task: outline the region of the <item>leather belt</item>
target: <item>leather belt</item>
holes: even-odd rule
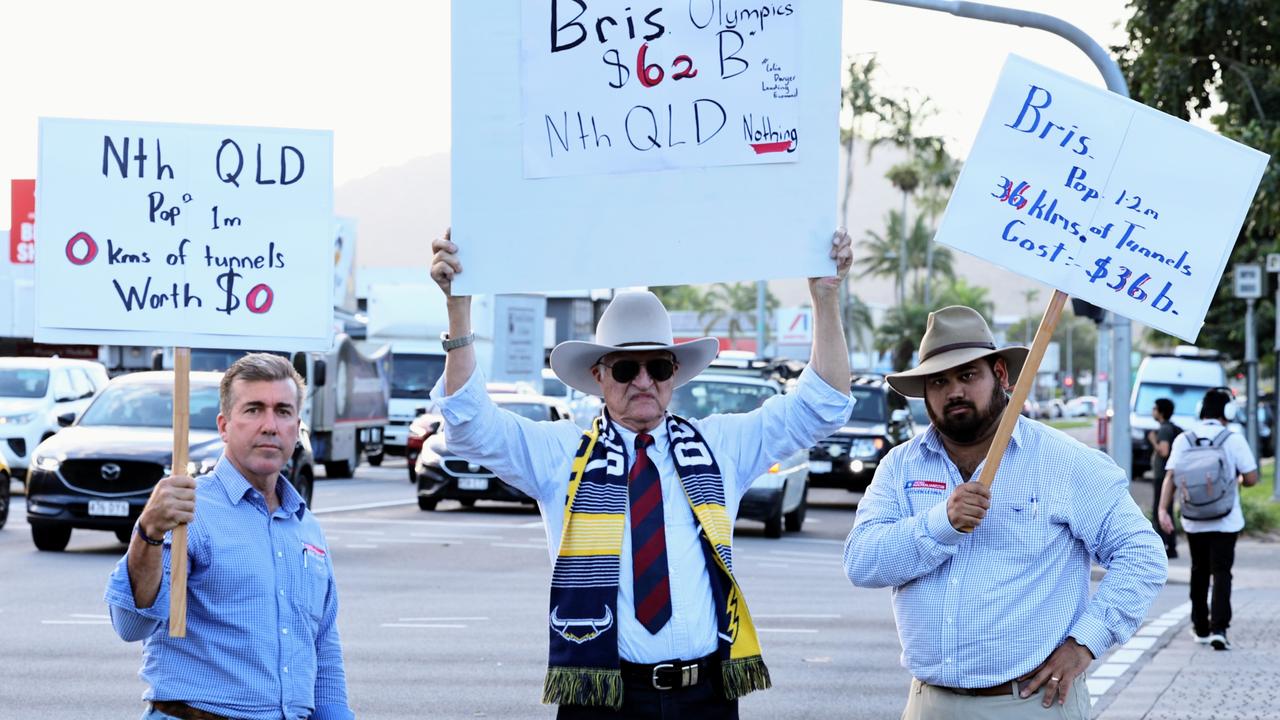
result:
[[[930,684],[919,681],[924,685],[959,695],[981,697],[988,697],[1007,696],[1014,695],[1016,691],[1015,683],[1011,681],[984,688],[955,688]]]
[[[643,685],[661,691],[691,687],[710,680],[710,671],[720,665],[714,656],[710,655],[696,660],[672,660],[650,665],[633,663],[626,661],[620,662],[623,681]]]
[[[159,701],[150,703],[155,710],[181,720],[233,720],[232,718],[192,707],[180,701]]]

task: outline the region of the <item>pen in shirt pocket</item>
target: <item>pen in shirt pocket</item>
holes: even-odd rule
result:
[[[1032,512],[1032,517],[1036,519],[1038,512],[1038,496],[1031,496],[1030,501]]]

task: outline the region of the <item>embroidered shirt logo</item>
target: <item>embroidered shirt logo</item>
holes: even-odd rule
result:
[[[305,549],[317,557],[322,558],[326,557],[326,551],[320,547],[307,543],[303,543]]]
[[[945,482],[929,480],[911,480],[904,483],[904,490],[909,491],[936,492],[945,492],[947,488],[947,484]]]
[[[606,632],[612,627],[614,620],[611,609],[605,605],[605,615],[599,618],[581,618],[559,619],[558,606],[550,613],[550,627],[564,639],[577,644],[581,644],[594,639]]]

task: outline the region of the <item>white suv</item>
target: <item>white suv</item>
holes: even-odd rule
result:
[[[39,443],[57,432],[62,425],[59,418],[70,413],[73,420],[86,408],[93,397],[109,380],[103,364],[94,361],[48,358],[0,357],[0,451],[15,477],[25,477],[30,457]]]

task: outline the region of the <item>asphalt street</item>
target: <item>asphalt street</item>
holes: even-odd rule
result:
[[[341,595],[340,623],[352,706],[361,718],[552,718],[554,710],[539,704],[547,647],[546,612],[550,565],[542,522],[532,508],[483,501],[471,510],[447,501],[435,512],[419,511],[403,463],[391,458],[383,468],[361,467],[355,479],[318,481],[314,506],[328,537]],[[736,568],[761,633],[775,688],[746,697],[741,706],[743,718],[891,718],[900,715],[910,677],[901,665],[888,590],[854,589],[839,565],[843,540],[852,523],[856,496],[840,490],[811,490],[811,508],[803,532],[769,541],[758,523],[738,522],[735,547]],[[77,530],[66,553],[41,553],[32,546],[21,497],[17,495],[9,523],[0,533],[0,620],[6,669],[0,676],[0,718],[78,719],[87,717],[133,718],[141,714],[140,645],[121,642],[111,630],[102,597],[106,578],[125,548],[109,533]],[[1174,617],[1186,593],[1181,587],[1163,592],[1151,615]],[[1094,699],[1099,710],[1125,686],[1114,679]],[[1128,658],[1136,670],[1160,642]]]

